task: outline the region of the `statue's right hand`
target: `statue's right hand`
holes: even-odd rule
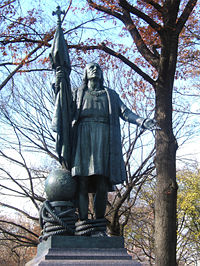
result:
[[[56,77],[63,78],[65,77],[65,71],[63,67],[60,66],[56,68]]]
[[[55,81],[56,92],[58,92],[60,88],[60,84],[65,77],[65,73],[63,68],[61,67],[57,67],[56,70],[56,83]]]

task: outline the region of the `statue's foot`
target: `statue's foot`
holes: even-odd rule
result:
[[[104,231],[95,231],[91,233],[91,237],[107,237],[108,236],[106,232]]]
[[[83,221],[79,221],[75,224],[76,228],[75,235],[80,236],[89,236],[100,237],[107,236],[106,231],[106,226],[107,220],[104,218],[100,219],[96,219],[88,220],[88,219]]]

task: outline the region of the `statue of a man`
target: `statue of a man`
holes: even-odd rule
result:
[[[95,63],[91,63],[86,66],[84,74],[83,85],[75,93],[73,99],[70,84],[70,76],[71,66],[68,51],[61,26],[61,14],[63,13],[58,5],[56,12],[52,12],[58,16],[57,27],[50,56],[52,67],[56,72],[56,81],[54,89],[56,98],[54,113],[52,121],[52,129],[57,133],[56,146],[56,150],[61,164],[63,168],[71,171],[72,177],[77,179],[78,187],[78,205],[81,228],[87,220],[86,227],[94,221],[88,221],[88,193],[95,193],[94,202],[94,207],[97,223],[104,218],[107,200],[107,192],[112,190],[113,186],[117,184],[122,184],[126,179],[125,167],[122,155],[120,128],[119,118],[139,126],[145,129],[157,129],[155,120],[141,118],[126,107],[120,99],[117,93],[113,90],[106,88],[103,84],[103,74],[99,65]]]
[[[95,63],[91,63],[86,66],[84,74],[83,86],[76,91],[74,99],[73,126],[73,141],[72,164],[71,171],[73,177],[77,177],[78,183],[78,207],[80,220],[88,220],[88,192],[95,193],[94,202],[94,207],[96,219],[103,218],[105,213],[107,198],[107,193],[114,185],[123,183],[126,179],[125,167],[122,155],[120,128],[119,118],[139,126],[145,129],[155,129],[155,120],[141,118],[126,107],[120,99],[118,94],[114,91],[103,86],[103,74],[99,65]]]

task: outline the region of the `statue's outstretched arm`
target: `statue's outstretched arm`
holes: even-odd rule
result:
[[[122,102],[120,98],[119,99],[120,113],[120,117],[124,120],[137,125],[144,129],[153,130],[157,130],[162,128],[158,127],[157,122],[155,119],[144,118],[139,116],[133,112]]]

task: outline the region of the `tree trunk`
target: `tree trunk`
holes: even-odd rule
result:
[[[177,195],[176,172],[176,153],[177,145],[176,140],[173,134],[172,121],[172,98],[173,84],[176,64],[178,41],[178,37],[172,38],[173,35],[168,34],[163,42],[161,54],[159,74],[155,89],[156,93],[156,118],[162,130],[157,131],[156,138],[156,160],[157,182],[157,192],[155,204],[155,230],[156,266],[176,266],[176,207]]]

